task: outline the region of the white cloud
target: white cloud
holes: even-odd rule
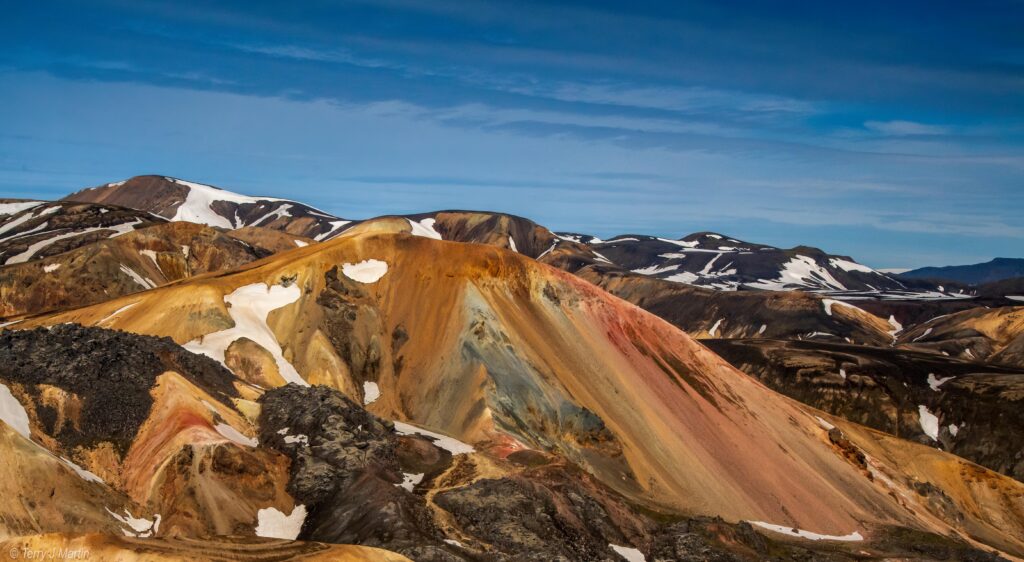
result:
[[[951,131],[949,127],[902,120],[880,121],[869,120],[864,123],[864,127],[870,131],[880,134],[890,136],[938,135],[949,135]]]

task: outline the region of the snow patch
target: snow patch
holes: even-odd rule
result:
[[[131,308],[139,303],[139,301],[130,303],[119,308],[96,323],[97,326],[113,318],[123,312]]]
[[[955,378],[956,377],[951,377],[937,378],[933,373],[929,373],[927,380],[929,387],[934,391],[938,391],[941,389],[939,387],[944,383]]]
[[[149,520],[142,518],[136,518],[126,508],[124,509],[125,517],[113,512],[109,508],[105,508],[108,513],[116,520],[127,528],[123,528],[122,532],[125,536],[134,537],[147,538],[152,536],[159,531],[159,525],[162,518],[159,514],[155,515],[153,520]]]
[[[342,227],[353,222],[346,220],[338,220],[336,221],[330,221],[329,224],[331,227],[329,230],[314,237],[314,240],[319,242],[330,237],[338,231]]]
[[[411,235],[440,240],[443,239],[440,233],[436,230],[434,226],[436,222],[435,218],[426,218],[417,222],[409,219],[407,220],[411,226]]]
[[[152,289],[156,287],[156,284],[151,280],[147,278],[144,278],[125,264],[120,264],[120,271],[128,276],[136,283],[146,289]]]
[[[416,434],[433,439],[433,444],[448,451],[453,455],[473,453],[475,450],[472,446],[445,435],[433,432],[399,421],[394,421],[395,431],[400,435],[411,435]]]
[[[308,246],[308,243],[304,241],[295,239],[297,240],[293,240],[293,241],[297,247],[304,247]]]
[[[30,427],[29,418],[26,411],[21,403],[15,398],[6,385],[0,383],[0,419],[18,433],[27,439],[30,439]]]
[[[832,267],[840,269],[847,272],[860,272],[873,274],[877,272],[871,268],[855,262],[838,258],[829,258],[829,263]]]
[[[0,216],[5,215],[12,215],[20,212],[43,204],[43,201],[25,201],[23,202],[13,202],[0,204]]]
[[[235,324],[232,328],[208,334],[185,344],[184,347],[190,351],[208,356],[223,364],[225,351],[237,339],[245,337],[256,343],[272,354],[282,377],[287,382],[291,382],[304,386],[309,386],[285,357],[275,335],[267,324],[267,318],[270,312],[295,302],[301,297],[301,289],[295,284],[286,287],[278,285],[268,286],[263,282],[241,287],[223,298],[229,306],[228,311]]]
[[[609,547],[617,554],[628,562],[646,562],[646,558],[638,549],[630,547],[621,546],[609,543]]]
[[[858,532],[854,532],[847,535],[840,536],[821,534],[799,529],[757,521],[747,521],[751,524],[778,533],[814,541],[822,540],[839,541],[863,541],[863,536]]]
[[[62,462],[76,473],[81,479],[91,482],[105,484],[105,482],[97,475],[87,470],[82,468],[73,462],[63,457],[59,457]]]
[[[919,336],[913,339],[911,343],[916,342],[926,337],[932,332],[933,328],[929,327]]]
[[[758,331],[758,333],[759,335],[764,333],[765,332],[767,328],[767,324],[762,324]]]
[[[380,396],[380,392],[378,384],[367,380],[363,385],[364,395],[364,406],[375,402]]]
[[[219,434],[229,440],[238,444],[256,448],[258,445],[258,440],[253,438],[249,438],[228,424],[222,423],[218,423],[214,428]]]
[[[923,432],[933,440],[938,440],[939,424],[938,417],[930,412],[925,405],[919,405],[919,414],[920,424]]]
[[[400,487],[410,492],[413,492],[416,485],[423,481],[424,473],[412,474],[414,473],[403,473],[403,482],[395,485],[396,487]]]
[[[55,271],[60,268],[62,264],[58,263],[53,263],[55,264],[51,264],[45,265],[43,267],[43,271],[46,273],[51,273]]]
[[[304,505],[300,504],[295,506],[291,514],[287,515],[273,507],[258,510],[258,524],[255,530],[256,535],[261,537],[291,540],[295,540],[301,531],[307,512]]]
[[[724,319],[718,319],[709,331],[709,335],[712,337],[716,337],[716,333],[721,323]]]
[[[300,443],[307,445],[309,444],[309,440],[307,435],[303,434],[299,434],[297,435],[286,435],[284,438],[284,442],[289,444]]]
[[[513,251],[518,252],[515,242],[512,236],[508,236],[508,240],[509,248]]]
[[[369,259],[355,264],[349,263],[344,263],[342,267],[342,271],[344,275],[355,281],[366,284],[374,283],[381,279],[387,272],[389,266],[386,262],[374,259]]]

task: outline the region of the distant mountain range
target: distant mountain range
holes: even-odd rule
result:
[[[925,267],[901,273],[897,276],[906,279],[922,279],[936,281],[950,281],[973,285],[995,282],[1013,278],[1024,277],[1024,259],[1018,258],[996,258],[988,262],[969,265],[933,267]]]

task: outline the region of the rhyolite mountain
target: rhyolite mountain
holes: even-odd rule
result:
[[[334,236],[350,222],[301,203],[278,198],[246,196],[207,185],[164,176],[146,175],[81,190],[65,197],[64,200],[116,205],[145,211],[172,221],[188,221],[226,229],[237,229],[254,226],[286,231],[290,234],[321,240]]]
[[[917,328],[867,306],[921,307],[986,298],[913,286],[886,286],[852,260],[800,248],[782,251],[704,232],[675,241],[636,236],[607,241],[555,232],[521,217],[488,212],[451,211],[322,223],[292,202],[241,196],[192,182],[147,176],[95,189],[112,200],[69,204],[153,218],[150,224],[45,252],[0,268],[0,301],[7,307],[0,337],[0,452],[8,460],[0,471],[0,547],[89,545],[95,554],[129,560],[214,556],[228,559],[449,560],[675,560],[908,559],[989,560],[1024,555],[1024,491],[1019,454],[1021,373],[1012,362],[994,363],[992,358],[1014,356],[1012,309],[1000,308],[994,318],[975,311],[944,328],[922,307]],[[744,256],[743,275],[717,266],[748,252],[776,256],[764,262]],[[654,271],[666,265],[704,278],[693,283]],[[41,202],[6,201],[7,217],[29,211]],[[912,340],[929,328],[955,349]],[[971,358],[962,350],[984,348],[968,330],[987,338],[987,355]]]
[[[283,536],[317,543],[352,543],[395,551],[416,560],[618,560],[626,554],[654,560],[912,557],[922,547],[951,560],[987,555],[978,549],[1024,554],[1024,523],[1015,504],[1024,496],[1024,484],[933,447],[888,436],[779,396],[668,323],[578,278],[504,248],[410,236],[405,219],[364,222],[333,240],[279,253],[225,274],[200,276],[100,303],[23,320],[16,331],[6,331],[0,379],[15,402],[5,409],[6,419],[25,430],[21,438],[67,460],[89,476],[78,486],[124,498],[87,502],[79,508],[96,516],[77,530],[96,534],[120,524],[122,532],[217,541],[220,535]],[[116,386],[134,396],[112,421],[94,419]],[[116,356],[119,369],[108,377],[95,367]],[[41,497],[34,500],[57,515],[70,508]],[[104,517],[106,501],[127,523]],[[68,533],[68,523],[46,530]]]
[[[1016,278],[1024,277],[1024,258],[996,258],[988,262],[968,265],[933,267],[926,267],[912,270],[898,274],[898,277],[906,279],[922,279],[937,282],[950,281],[973,285],[978,285]]]

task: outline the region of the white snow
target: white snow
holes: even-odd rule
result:
[[[916,342],[926,337],[931,333],[933,329],[929,327],[919,336],[915,338],[911,341],[913,342],[911,343]]]
[[[856,310],[860,310],[860,309],[847,302],[839,301],[835,299],[821,299],[821,304],[823,304],[825,308],[825,314],[831,315],[831,308],[835,304],[849,308],[852,308]]]
[[[436,220],[433,218],[426,218],[417,222],[409,219],[407,220],[411,226],[411,235],[440,240],[443,239],[441,235],[434,227]]]
[[[157,256],[155,251],[146,249],[148,250],[140,250],[140,254],[145,256],[149,258],[159,270],[159,265],[157,260]]]
[[[20,402],[15,398],[6,385],[0,383],[0,419],[18,433],[27,439],[30,439],[30,425],[28,416],[26,411]]]
[[[255,530],[257,536],[268,538],[275,538],[289,540],[295,540],[301,531],[307,512],[304,505],[300,504],[295,507],[290,515],[286,515],[272,506],[258,511],[258,524]]]
[[[752,287],[769,290],[786,290],[794,285],[803,287],[836,290],[848,290],[842,284],[831,275],[827,269],[817,264],[812,258],[797,254],[794,258],[783,264],[783,268],[778,278],[773,280],[762,280],[747,284]]]
[[[12,215],[20,212],[43,204],[43,201],[26,201],[22,202],[0,203],[0,216],[5,215]]]
[[[151,289],[156,287],[156,284],[151,280],[143,277],[132,269],[124,264],[120,264],[120,271],[128,276],[139,285],[146,289]]]
[[[937,378],[933,373],[929,373],[927,380],[928,384],[933,391],[940,391],[939,387],[944,383],[956,377],[951,377]]]
[[[758,331],[758,333],[759,335],[764,333],[766,331],[767,327],[767,325],[766,324],[762,324],[762,325]]]
[[[551,247],[546,250],[539,255],[538,255],[536,259],[538,260],[546,255],[552,251],[557,247],[558,243],[557,241],[556,241],[552,243]]]
[[[1007,295],[1006,298],[1011,300],[1018,301],[1024,301],[1024,296],[1012,295]]]
[[[394,486],[403,488],[410,492],[414,492],[414,487],[421,482],[424,476],[424,473],[412,474],[414,473],[403,473],[403,482]]]
[[[628,562],[646,562],[645,556],[638,550],[634,548],[621,546],[609,543],[609,547],[617,553],[617,554]]]
[[[228,424],[222,423],[218,423],[214,428],[220,435],[231,441],[245,446],[254,447],[258,447],[258,440],[246,436]]]
[[[255,204],[261,201],[283,201],[279,199],[266,197],[255,198],[216,188],[211,186],[168,177],[167,180],[189,188],[186,200],[179,205],[174,216],[169,219],[173,221],[185,221],[230,229],[244,226],[240,220],[232,221],[214,212],[212,208],[213,203],[220,201],[231,202],[238,204]]]
[[[840,376],[845,380],[847,379],[847,374],[845,370],[841,368],[839,371]]]
[[[349,263],[344,263],[342,267],[342,271],[344,275],[355,281],[366,284],[375,283],[387,273],[388,265],[386,262],[374,259],[369,259],[355,264]]]
[[[269,224],[278,218],[293,217],[289,211],[293,205],[291,204],[282,204],[282,205],[251,223],[252,225]],[[241,222],[237,217],[237,210],[236,213],[236,219],[235,223],[242,227]]]
[[[851,272],[876,273],[876,271],[871,268],[855,262],[838,258],[829,258],[829,264],[833,267],[840,269],[847,272]]]
[[[97,326],[113,318],[122,312],[123,312],[138,304],[139,301],[135,301],[137,302],[130,303],[119,308],[113,312],[96,323]]]
[[[718,319],[709,331],[709,335],[712,337],[716,337],[716,333],[721,323],[724,319]]]
[[[301,295],[301,289],[295,284],[288,287],[278,285],[268,286],[264,283],[257,283],[238,288],[229,295],[225,295],[224,300],[229,306],[228,311],[235,324],[232,328],[208,334],[185,344],[185,348],[192,352],[204,354],[224,364],[224,354],[229,345],[241,337],[246,337],[270,352],[274,358],[281,376],[287,382],[291,382],[304,386],[309,386],[290,363],[284,357],[279,342],[267,323],[269,312],[296,302]]]
[[[893,329],[893,331],[889,334],[895,335],[903,330],[902,324],[895,319],[894,315],[890,315],[888,322]]]
[[[512,236],[508,236],[508,240],[509,248],[513,251],[518,252],[515,242]]]
[[[409,435],[416,434],[433,439],[433,444],[448,451],[453,455],[464,454],[476,451],[472,446],[445,435],[429,431],[410,424],[394,420],[395,430],[399,435]]]
[[[329,221],[330,226],[331,224],[331,229],[325,232],[314,237],[314,240],[319,242],[330,237],[338,231],[342,227],[352,222],[347,220],[339,220],[335,221]]]
[[[592,253],[596,258],[599,262],[600,261],[610,264],[613,264],[613,262],[601,254],[595,251],[592,251]]]
[[[116,520],[123,525],[131,529],[121,529],[125,536],[147,538],[158,532],[161,518],[159,514],[155,515],[153,521],[142,518],[135,518],[126,508],[124,509],[125,517],[113,512],[109,508],[105,508],[108,513]]]
[[[677,270],[681,265],[676,264],[661,267],[654,265],[643,268],[631,270],[632,272],[644,275],[656,275],[670,271]]]
[[[930,412],[925,405],[919,405],[919,412],[920,424],[923,432],[933,440],[937,440],[938,438],[939,426],[938,417]]]
[[[674,244],[684,248],[694,248],[698,246],[699,242],[697,241],[671,240],[672,239],[657,238],[657,240],[668,243]]]
[[[181,248],[182,254],[187,260],[190,254],[190,246],[188,245],[182,245]]]
[[[365,381],[363,385],[364,393],[364,405],[368,405],[377,400],[380,396],[380,391],[377,383],[369,381]]]
[[[297,240],[293,240],[293,241],[297,247],[304,247],[308,246],[308,243],[304,241],[295,239]]]
[[[46,273],[51,273],[55,271],[60,268],[62,264],[58,263],[53,263],[55,264],[50,264],[43,266],[43,271]]]
[[[722,254],[717,254],[710,260],[708,262],[704,267],[700,273],[700,275],[708,275],[711,271],[713,264],[720,258]]]
[[[70,468],[82,479],[91,482],[105,484],[105,482],[97,475],[87,470],[82,468],[73,462],[63,457],[58,457],[66,466]]]
[[[951,435],[955,437],[958,433],[960,428],[956,425],[955,424],[951,424],[947,427]]]
[[[452,539],[444,539],[444,542],[451,545],[459,547],[463,547],[462,543],[456,540]]]
[[[698,280],[698,276],[691,272],[686,271],[663,278],[666,280],[670,281],[687,284],[691,284]]]
[[[284,438],[285,443],[292,444],[296,443],[300,443],[308,445],[309,441],[308,436],[304,434],[299,434],[297,435],[286,435]]]
[[[804,539],[816,541],[820,540],[841,541],[862,541],[863,537],[859,532],[855,532],[841,536],[821,534],[799,529],[757,521],[747,521],[749,523],[774,532]]]
[[[819,416],[815,416],[818,423],[822,428],[828,431],[835,428],[835,426]]]

